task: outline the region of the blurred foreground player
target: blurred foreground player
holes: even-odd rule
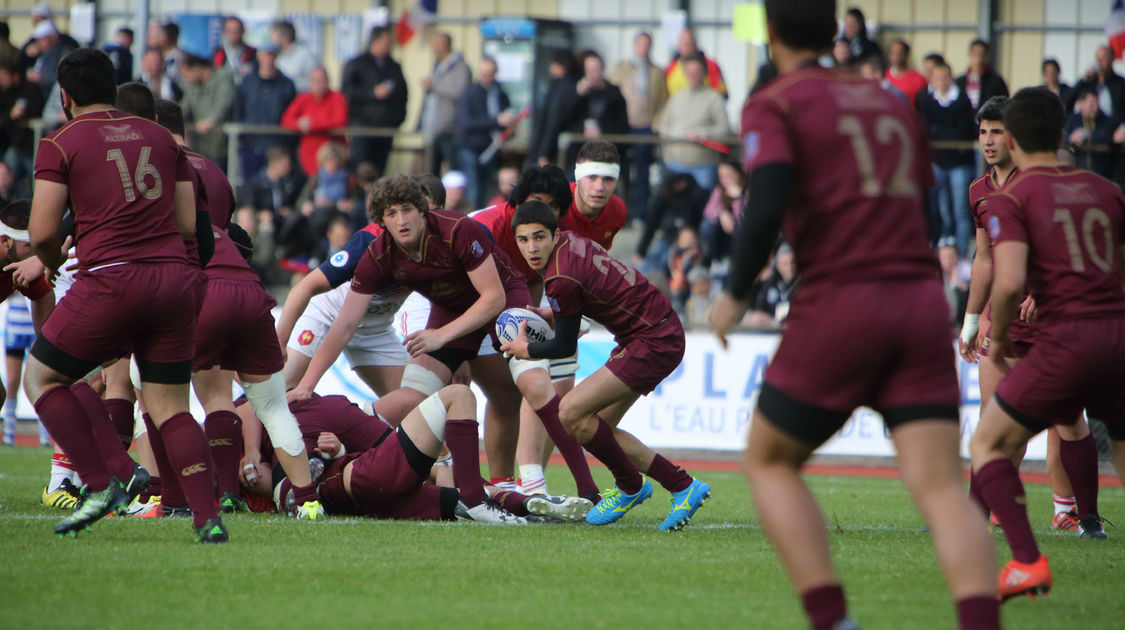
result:
[[[1125,236],[1125,198],[1115,184],[1092,173],[1061,164],[1056,157],[1063,126],[1063,109],[1056,96],[1044,88],[1021,89],[1010,101],[1003,116],[1010,148],[1019,172],[1000,193],[988,197],[982,213],[993,241],[992,328],[990,359],[1006,372],[969,443],[975,484],[983,500],[999,520],[1014,556],[998,577],[1001,598],[1047,593],[1053,583],[1046,556],[1039,553],[1028,519],[1023,485],[1011,460],[1034,435],[1053,424],[1073,424],[1083,408],[1104,421],[1117,449],[1125,438],[1125,305],[1123,257]],[[1097,452],[1092,447],[1068,472],[1076,496],[1080,535],[1089,538],[1105,538],[1097,508]],[[1037,300],[1039,321],[1033,345],[1026,358],[1009,370],[1002,360],[1013,344],[1009,331],[1026,286]]]
[[[547,321],[554,320],[555,337],[547,342],[529,343],[524,322],[518,337],[501,348],[518,360],[557,359],[574,356],[583,314],[606,327],[614,336],[617,345],[606,364],[563,396],[558,405],[558,417],[567,432],[612,471],[616,486],[606,492],[586,517],[589,524],[602,525],[618,521],[626,512],[651,497],[653,486],[640,472],[645,472],[672,493],[672,509],[658,529],[681,530],[709,496],[711,488],[616,426],[638,398],[651,392],[681,363],[685,347],[684,330],[668,299],[632,268],[611,257],[598,243],[561,230],[554,211],[545,202],[529,201],[516,210],[511,228],[526,264],[543,275],[545,292],[552,308],[536,309]]]
[[[856,628],[847,618],[844,593],[833,567],[824,518],[799,473],[810,455],[842,426],[857,406],[869,406],[882,413],[898,452],[900,472],[934,538],[937,555],[955,600],[961,628],[999,628],[995,581],[995,556],[983,516],[962,491],[959,455],[959,392],[948,331],[948,310],[935,256],[929,247],[923,198],[931,182],[929,148],[908,104],[858,76],[816,66],[817,56],[830,46],[836,27],[834,2],[822,0],[766,0],[767,27],[780,76],[744,106],[742,131],[750,194],[726,291],[715,306],[712,321],[722,343],[746,310],[750,286],[767,261],[781,226],[802,271],[802,286],[793,299],[781,343],[766,372],[751,425],[745,462],[754,500],[764,528],[797,590],[814,630]]]
[[[228,537],[215,509],[210,455],[206,436],[187,410],[196,306],[191,292],[183,291],[197,279],[189,267],[184,241],[195,236],[195,204],[188,161],[169,133],[154,123],[114,110],[116,91],[113,65],[101,51],[80,48],[64,57],[57,68],[63,103],[71,122],[40,142],[35,169],[36,185],[29,226],[32,247],[52,274],[62,265],[60,227],[68,202],[75,217],[80,268],[73,286],[51,314],[33,346],[25,373],[25,390],[54,439],[74,463],[89,489],[78,509],[55,527],[56,534],[73,534],[127,503],[130,494],[110,472],[89,415],[69,386],[100,364],[133,349],[148,398],[146,402],[191,506],[199,541],[224,543]],[[121,445],[109,422],[112,442]]]

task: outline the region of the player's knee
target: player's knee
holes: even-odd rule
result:
[[[476,403],[476,399],[474,394],[468,386],[460,384],[452,384],[444,387],[439,393],[441,399],[445,408],[451,417],[464,418],[475,417]],[[469,413],[473,416],[464,416],[465,413]]]
[[[434,394],[440,391],[445,385],[444,381],[436,374],[431,370],[421,365],[414,363],[408,363],[404,369],[401,383],[401,387],[405,388],[409,388],[419,392],[426,396]]]
[[[573,399],[568,396],[561,399],[559,403],[558,416],[560,421],[567,430],[573,434],[574,430],[579,426],[584,415],[574,403]]]

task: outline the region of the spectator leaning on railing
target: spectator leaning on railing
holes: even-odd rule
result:
[[[1093,88],[1098,96],[1099,108],[1106,114],[1125,121],[1125,78],[1115,72],[1113,68],[1114,52],[1109,46],[1103,45],[1098,48],[1095,54],[1095,65],[1086,72],[1084,78],[1075,87],[1075,92],[1088,88]]]
[[[1113,141],[1114,132],[1120,121],[1100,110],[1097,91],[1090,86],[1085,86],[1078,90],[1076,100],[1078,111],[1070,114],[1065,125],[1064,134],[1065,142],[1076,149],[1075,163],[1077,167],[1089,170],[1107,178],[1113,176],[1113,154],[1102,151],[1091,151],[1091,145],[1106,145]]]
[[[324,67],[316,66],[310,72],[305,82],[310,86],[309,91],[298,94],[282,115],[281,125],[285,127],[299,132],[298,158],[301,169],[307,175],[312,176],[317,170],[317,156],[320,149],[326,142],[333,141],[346,146],[346,141],[343,136],[329,134],[328,131],[346,126],[348,111],[347,104],[341,93],[330,89],[328,76]]]
[[[665,71],[667,91],[670,96],[684,89],[688,88],[691,83],[685,71],[684,62],[691,57],[697,57],[703,60],[706,70],[705,75],[707,84],[715,90],[725,99],[727,95],[727,90],[721,69],[717,62],[705,55],[699,48],[694,33],[691,29],[684,29],[680,34],[677,46],[677,54]]]
[[[282,74],[276,67],[278,47],[270,41],[258,48],[256,70],[245,77],[239,86],[233,118],[239,123],[276,126],[281,123],[282,115],[296,97],[296,89],[292,80]],[[265,163],[265,151],[276,146],[292,150],[293,136],[282,134],[245,134],[240,149],[242,173],[246,175],[257,173]]]
[[[457,102],[471,81],[471,72],[461,53],[452,49],[452,39],[448,33],[436,32],[431,35],[430,44],[435,57],[435,65],[430,75],[423,79],[422,86],[425,94],[418,126],[426,143],[433,143],[433,162],[426,166],[431,173],[440,173],[442,162],[455,169],[454,128]]]
[[[748,179],[743,169],[740,158],[723,160],[718,167],[718,180],[703,211],[703,218],[699,230],[705,254],[704,265],[710,267],[711,263],[724,261],[730,254],[732,236],[745,208],[747,196]]]
[[[482,208],[497,173],[498,155],[482,156],[483,152],[491,146],[495,133],[512,124],[514,118],[509,110],[510,100],[507,94],[496,80],[497,66],[493,59],[486,57],[480,61],[478,76],[479,80],[466,88],[458,99],[455,112],[455,124],[456,168],[462,172],[467,180],[465,196],[475,208]]]
[[[555,52],[548,69],[551,78],[542,100],[537,100],[533,112],[533,123],[528,146],[527,166],[546,165],[557,160],[559,135],[565,131],[577,131],[581,125],[578,117],[579,98],[576,89],[579,72],[576,59],[570,51],[561,50]]]
[[[977,39],[970,44],[969,55],[969,67],[966,73],[955,80],[959,89],[966,94],[972,106],[974,112],[984,103],[994,96],[1009,96],[1008,86],[1001,76],[990,66],[989,51],[989,44],[983,40]]]
[[[886,72],[886,80],[909,98],[912,105],[916,104],[916,95],[927,88],[927,80],[922,74],[910,67],[909,57],[910,53],[910,46],[904,39],[896,39],[890,43],[888,49],[889,67]]]
[[[213,161],[225,171],[227,167],[227,138],[222,126],[231,120],[236,98],[236,87],[230,73],[222,67],[213,67],[210,60],[186,53],[180,65],[180,74],[183,80],[184,93],[181,103],[185,124],[188,130],[190,145],[201,154]]]
[[[163,54],[158,48],[147,48],[141,57],[141,71],[137,81],[149,87],[157,99],[164,99],[176,102],[181,100],[183,92],[180,86],[165,71]]]
[[[588,51],[583,57],[584,74],[575,87],[579,97],[579,116],[583,123],[583,134],[586,140],[598,140],[603,134],[622,135],[628,133],[629,127],[626,102],[619,88],[606,80],[604,61],[596,52]],[[571,145],[564,170],[572,170],[580,147],[576,143]],[[618,155],[624,155],[624,145],[617,145]],[[624,173],[623,181],[627,176],[627,169]],[[628,181],[622,183],[627,186]]]
[[[634,37],[632,57],[618,63],[609,74],[610,81],[619,86],[626,103],[630,135],[653,136],[653,125],[666,103],[668,96],[663,70],[651,61],[652,36],[643,32]],[[650,171],[654,161],[655,144],[635,144],[626,149],[626,171],[629,175],[627,192],[629,201],[628,205],[631,218],[645,218],[649,205],[651,192]]]
[[[721,156],[716,150],[698,144],[700,140],[723,140],[731,134],[723,96],[706,83],[706,61],[700,55],[683,59],[684,73],[688,81],[688,87],[671,95],[659,120],[658,128],[661,136],[691,141],[664,144],[662,148],[665,169],[674,173],[691,174],[697,185],[709,192],[714,186],[716,168]]]
[[[346,63],[343,73],[341,90],[348,102],[349,126],[396,128],[405,120],[408,89],[401,67],[390,55],[393,42],[391,32],[387,27],[374,27],[371,32],[367,51]],[[392,145],[392,137],[357,137],[351,138],[351,154],[353,166],[368,161],[375,166],[381,176],[385,174],[387,163]]]

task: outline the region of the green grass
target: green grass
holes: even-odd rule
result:
[[[505,529],[468,523],[422,524],[336,518],[322,524],[298,522],[273,515],[238,515],[226,518],[233,542],[216,548],[195,545],[188,521],[176,519],[106,519],[74,540],[53,538],[51,528],[65,513],[38,505],[49,464],[48,450],[23,448],[0,450],[0,628],[169,626],[178,628],[335,626],[377,628],[807,628],[799,605],[758,525],[743,477],[732,473],[700,473],[713,486],[713,498],[685,531],[671,534],[655,531],[668,506],[663,490],[619,523],[599,529],[575,524]],[[866,629],[953,628],[955,618],[926,533],[898,481],[837,477],[809,477],[827,515],[837,566],[847,589],[851,613]],[[1125,613],[1121,592],[1125,531],[1109,530],[1109,541],[1086,541],[1047,530],[1050,494],[1045,486],[1029,486],[1029,500],[1043,550],[1051,556],[1056,588],[1046,600],[1014,599],[1002,609],[1009,628],[1115,627]],[[1116,488],[1102,490],[1102,511],[1108,518],[1125,520],[1125,492]],[[565,469],[551,468],[548,480],[559,490],[568,486]],[[1000,559],[1010,557],[1000,535],[996,536]],[[608,473],[598,468],[598,481],[609,486]]]

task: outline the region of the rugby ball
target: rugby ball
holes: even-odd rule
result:
[[[530,342],[544,342],[553,338],[554,332],[544,319],[534,312],[523,308],[512,308],[504,311],[499,315],[496,321],[496,335],[502,344],[509,343],[518,336],[521,323],[527,321],[527,337]]]

